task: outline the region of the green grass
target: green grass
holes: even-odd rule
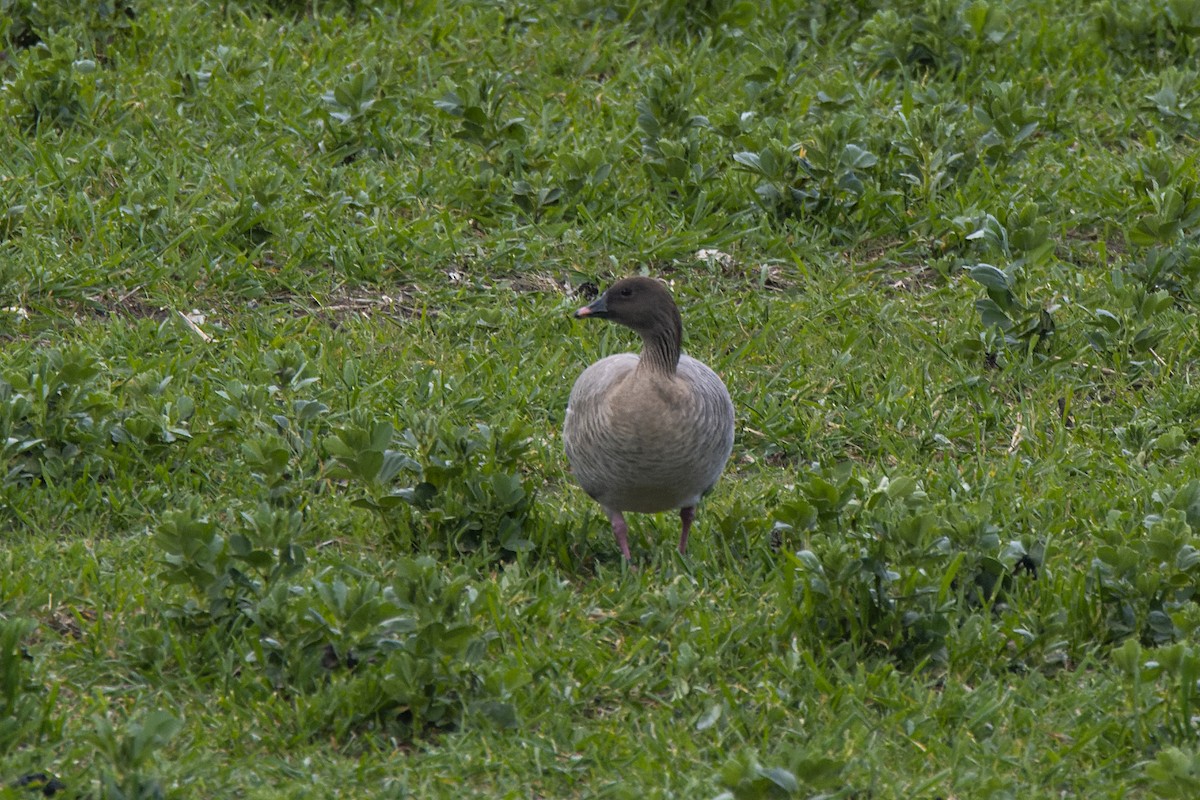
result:
[[[84,14],[66,2],[0,1],[0,798],[36,797],[38,772],[64,797],[853,797],[857,798],[1194,797],[1200,789],[1200,313],[1196,0],[786,3],[414,2],[102,2]],[[569,318],[590,288],[637,271],[669,279],[684,311],[687,349],[723,374],[739,411],[734,460],[701,511],[686,558],[674,553],[675,517],[638,516],[631,525],[636,571],[625,568],[601,512],[568,478],[558,434],[571,381],[591,359],[634,346],[628,331]]]

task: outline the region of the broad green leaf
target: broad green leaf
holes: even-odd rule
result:
[[[1011,287],[1011,282],[1008,276],[1001,270],[989,264],[978,264],[970,269],[968,273],[969,277],[981,284],[986,288],[1001,291],[1009,291]]]

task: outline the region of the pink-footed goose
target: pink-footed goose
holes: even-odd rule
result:
[[[600,504],[611,523],[615,538],[626,562],[631,558],[623,512],[656,512],[679,508],[681,521],[680,553],[684,553],[697,502],[717,482],[731,453],[734,431],[734,408],[723,381],[707,365],[681,353],[682,320],[670,292],[659,282],[643,276],[621,279],[589,305],[574,312],[577,318],[605,318],[633,329],[643,340],[642,352],[611,355],[590,365],[578,378],[570,394],[563,431],[565,449],[574,476],[585,491]]]

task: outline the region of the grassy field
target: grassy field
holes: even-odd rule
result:
[[[812,3],[397,0],[0,2],[0,798],[467,798],[1192,798],[1200,795],[1200,191],[1200,0],[918,0]],[[738,409],[734,456],[681,558],[674,515],[631,518],[636,571],[625,568],[600,509],[569,480],[558,434],[571,381],[594,358],[636,346],[627,330],[570,319],[571,311],[618,276],[641,272],[669,280],[684,312],[686,348],[724,376]]]

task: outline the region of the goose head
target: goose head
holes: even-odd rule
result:
[[[682,323],[680,314],[671,294],[660,282],[646,277],[631,277],[617,281],[590,304],[577,310],[573,315],[577,318],[596,318],[607,319],[630,328],[640,335],[643,341],[643,361],[653,368],[673,373],[679,359],[682,336]]]

